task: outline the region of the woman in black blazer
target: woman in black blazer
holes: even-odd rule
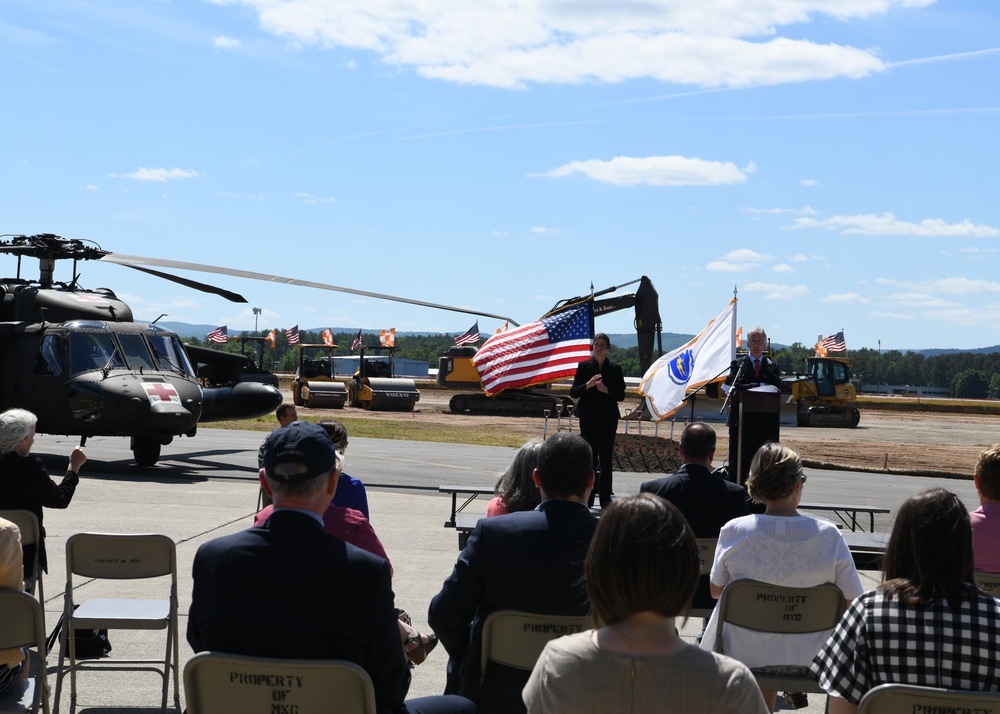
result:
[[[607,355],[611,341],[605,333],[599,333],[593,338],[591,358],[578,364],[570,396],[579,400],[575,410],[580,422],[581,435],[589,444],[593,453],[595,471],[599,469],[598,481],[590,497],[590,506],[594,503],[595,492],[598,492],[602,509],[610,505],[612,490],[612,456],[620,415],[618,404],[625,398],[625,383],[621,367],[608,359]]]

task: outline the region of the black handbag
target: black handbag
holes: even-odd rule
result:
[[[103,657],[110,653],[112,649],[107,629],[74,629],[74,635],[75,653],[76,659],[94,659]],[[46,639],[46,654],[50,653],[58,640],[64,624],[64,615],[61,615],[56,625]]]

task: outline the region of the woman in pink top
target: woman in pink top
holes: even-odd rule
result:
[[[526,443],[520,448],[508,469],[499,479],[495,488],[496,496],[488,503],[486,515],[490,517],[520,511],[532,510],[540,504],[540,492],[533,479],[533,474],[538,462],[538,454],[543,441],[536,439]]]
[[[975,484],[980,501],[980,507],[970,513],[971,522],[974,534],[973,544],[974,556],[974,566],[976,570],[994,573],[1000,572],[1000,444],[996,444],[981,453],[975,471]]]

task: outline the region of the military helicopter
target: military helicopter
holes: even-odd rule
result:
[[[19,406],[38,415],[37,431],[44,433],[82,436],[81,443],[91,436],[128,436],[137,465],[155,466],[163,446],[179,435],[194,436],[199,422],[260,416],[273,410],[282,402],[280,391],[272,384],[239,378],[247,357],[186,346],[176,334],[155,324],[135,322],[130,307],[107,288],[85,289],[78,285],[77,261],[106,259],[113,255],[97,246],[48,234],[29,236],[0,236],[0,254],[17,255],[17,277],[0,279],[0,410]],[[247,302],[242,296],[210,285],[131,264],[127,258],[115,254],[113,262],[236,302]],[[61,260],[73,260],[72,281],[54,282],[55,263]],[[39,259],[39,279],[22,279],[21,262],[24,257]],[[201,364],[202,380],[192,363]]]

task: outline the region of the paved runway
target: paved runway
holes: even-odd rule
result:
[[[88,461],[70,509],[45,511],[50,571],[45,580],[47,626],[51,629],[61,611],[65,581],[64,546],[69,535],[83,531],[164,533],[175,540],[178,549],[181,644],[181,667],[192,654],[184,636],[191,591],[190,567],[196,548],[204,541],[250,526],[257,499],[256,456],[262,433],[204,429],[193,439],[179,439],[165,448],[162,461],[151,470],[133,467],[127,439],[93,438],[87,444]],[[491,485],[513,456],[514,449],[351,438],[345,470],[368,484],[372,521],[393,563],[396,603],[410,612],[418,629],[426,630],[426,606],[450,572],[458,553],[456,532],[442,528],[450,508],[450,498],[437,493],[438,484]],[[970,508],[977,504],[973,482],[857,473],[809,470],[805,500],[879,505],[894,510],[905,497],[934,482],[955,491]],[[159,708],[159,684],[155,674],[130,672],[100,673],[84,672],[79,677],[77,711],[89,714],[147,712]],[[111,631],[112,657],[153,656],[162,651],[163,634]],[[414,669],[411,696],[439,693],[443,687],[446,654],[439,647],[424,664]],[[62,474],[75,439],[39,435],[33,453],[43,457],[50,474]],[[616,491],[620,494],[636,492],[640,483],[656,474],[616,474]],[[123,592],[95,582],[77,586],[76,600]],[[699,628],[694,620],[682,632],[693,639]],[[879,516],[876,528],[888,530],[891,516]],[[821,697],[813,697],[809,712],[822,712]],[[485,500],[470,505],[469,510],[485,510]],[[62,697],[62,711],[69,710],[68,690]],[[58,652],[53,652],[49,665],[52,673]],[[269,615],[281,618],[280,606]],[[876,582],[866,573],[866,587]],[[55,675],[49,677],[54,692]]]

